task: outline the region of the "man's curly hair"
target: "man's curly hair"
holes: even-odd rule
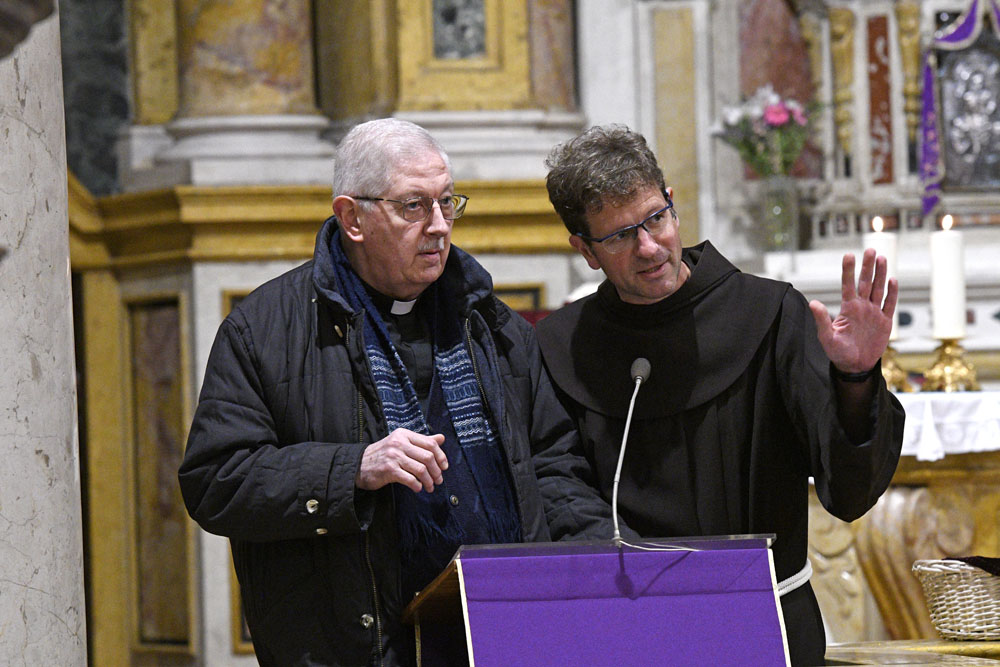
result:
[[[599,213],[605,203],[619,205],[628,201],[640,190],[649,186],[665,189],[664,177],[655,157],[642,135],[632,131],[624,125],[613,124],[592,127],[576,137],[553,148],[544,163],[549,170],[546,181],[550,201],[570,233],[590,234],[585,215]]]

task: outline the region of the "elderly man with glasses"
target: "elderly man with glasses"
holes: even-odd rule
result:
[[[424,129],[404,121],[386,118],[355,126],[337,147],[333,210],[318,236],[313,260],[267,283],[246,297],[223,322],[214,343],[179,476],[187,509],[204,529],[230,538],[246,616],[260,663],[267,665],[413,665],[413,633],[399,622],[403,608],[450,560],[458,546],[608,534],[611,510],[592,486],[575,430],[546,376],[532,327],[493,296],[490,275],[469,255],[451,245],[452,225],[464,212],[469,198],[455,192],[447,153]],[[457,654],[465,650],[461,627],[455,634]]]
[[[595,127],[553,150],[548,159],[547,185],[551,201],[569,231],[571,245],[608,278],[595,293],[539,321],[538,334],[545,362],[565,404],[576,422],[602,496],[611,499],[633,380],[629,370],[636,357],[646,357],[652,368],[638,395],[620,475],[619,512],[624,523],[644,537],[741,534],[776,534],[773,552],[792,664],[823,664],[825,637],[820,611],[808,581],[807,521],[809,478],[826,510],[848,522],[869,510],[891,482],[901,447],[904,412],[880,375],[880,357],[888,342],[898,289],[895,279],[886,280],[886,259],[867,249],[856,286],[853,254],[842,259],[842,308],[834,321],[819,301],[808,303],[791,285],[741,273],[708,242],[682,250],[672,192],[643,137],[621,126]]]

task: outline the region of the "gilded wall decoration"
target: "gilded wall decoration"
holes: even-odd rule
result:
[[[854,51],[855,17],[851,9],[839,7],[830,8],[829,16],[830,24],[831,53],[833,64],[833,91],[834,117],[838,145],[845,156],[853,155],[853,117],[852,108],[854,97],[853,91],[854,77]]]
[[[894,5],[898,32],[898,40],[903,80],[904,108],[907,128],[908,141],[915,146],[920,113],[920,14],[921,10],[919,2],[915,0],[901,0]]]
[[[499,110],[528,108],[532,105],[527,0],[485,0],[469,5],[463,2],[444,3],[433,0],[396,0],[398,42],[398,109],[403,111],[456,110]],[[459,6],[469,10],[460,17]],[[482,9],[481,19],[477,17],[478,6]]]

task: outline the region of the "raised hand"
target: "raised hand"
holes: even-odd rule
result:
[[[898,296],[898,281],[894,278],[887,280],[887,266],[885,257],[876,257],[876,250],[869,248],[864,251],[861,269],[856,288],[854,283],[855,265],[854,255],[850,253],[844,255],[842,265],[842,302],[839,314],[832,320],[826,308],[820,301],[812,300],[809,305],[815,319],[820,342],[830,360],[836,368],[846,373],[856,373],[870,370],[885,351],[891,331],[893,318]]]
[[[384,438],[366,447],[355,482],[358,488],[369,490],[378,489],[390,483],[400,483],[417,493],[422,489],[432,493],[435,484],[443,483],[443,471],[448,468],[447,458],[442,449],[445,438],[442,434],[425,435],[405,429],[398,428]]]

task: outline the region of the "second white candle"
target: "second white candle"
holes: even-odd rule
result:
[[[962,234],[951,228],[953,220],[952,215],[946,215],[942,221],[942,229],[930,234],[932,336],[938,340],[953,339],[960,339],[965,336],[966,310],[965,278],[964,271],[964,246]]]

